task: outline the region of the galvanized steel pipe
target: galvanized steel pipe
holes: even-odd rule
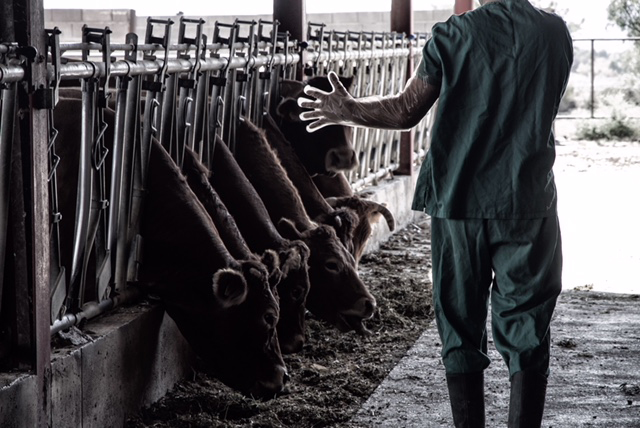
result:
[[[98,303],[94,301],[84,304],[81,311],[74,314],[69,313],[54,321],[50,328],[50,334],[53,335],[70,327],[79,325],[115,307],[134,300],[142,296],[142,292],[138,288],[130,287],[112,298],[106,299]]]
[[[206,71],[222,70],[227,67],[234,69],[246,67],[260,67],[270,65],[294,64],[300,61],[300,54],[275,54],[275,55],[251,57],[248,59],[240,57],[235,57],[230,61],[225,58],[208,58],[200,61],[200,71]],[[140,60],[136,62],[121,60],[110,65],[110,75],[115,76],[127,76],[157,74],[163,66],[162,61]],[[97,78],[105,75],[105,68],[103,63],[99,62],[89,61],[85,62],[71,62],[60,66],[60,75],[63,80]],[[22,66],[10,66],[0,65],[0,83],[16,82],[24,78],[25,72]],[[167,73],[190,72],[195,64],[194,60],[174,59],[167,62]],[[48,79],[53,80],[55,76],[54,68],[49,64],[48,69]]]

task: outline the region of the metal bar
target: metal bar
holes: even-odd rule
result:
[[[95,197],[92,206],[92,231],[95,230],[95,239],[93,249],[96,267],[95,285],[93,298],[99,301],[106,297],[111,279],[111,262],[108,232],[109,222],[108,211],[109,201],[107,194],[106,165],[105,160],[109,152],[105,143],[105,132],[108,126],[105,120],[105,115],[110,95],[109,88],[111,56],[110,39],[111,32],[107,26],[103,29],[84,29],[91,32],[87,35],[102,44],[102,60],[105,70],[105,76],[100,80],[101,84],[97,96],[96,123],[97,137],[93,143],[93,167],[96,180],[94,181]]]
[[[206,135],[208,114],[206,114],[206,106],[211,74],[210,72],[204,72],[200,71],[198,66],[198,71],[194,77],[197,77],[195,95],[195,99],[192,114],[193,122],[189,137],[188,146],[200,155],[203,153],[204,139]],[[201,60],[206,59],[206,50],[200,52]],[[203,45],[206,45],[206,35],[201,35]]]
[[[88,258],[88,243],[90,235],[91,213],[91,205],[94,176],[92,166],[91,152],[94,133],[93,127],[95,122],[95,79],[86,79],[82,83],[81,130],[81,139],[79,151],[79,157],[74,236],[72,265],[70,275],[70,286],[66,306],[67,310],[76,311],[83,303],[83,296],[86,279],[86,273]]]
[[[4,273],[6,250],[8,233],[9,197],[11,170],[11,161],[12,143],[14,135],[16,96],[16,84],[10,84],[6,88],[0,89],[0,313],[2,308]]]
[[[142,292],[136,288],[131,288],[113,297],[105,299],[99,302],[92,301],[84,304],[80,311],[70,314],[66,314],[60,319],[55,321],[49,328],[49,335],[53,336],[55,334],[70,327],[84,324],[87,321],[101,314],[106,312],[115,307],[134,300],[142,296]]]
[[[146,43],[140,44],[135,47],[127,43],[123,44],[113,43],[111,47],[112,52],[129,52],[134,50],[143,51],[150,51],[165,50],[161,43]],[[62,52],[90,50],[101,51],[102,47],[99,43],[85,43],[79,42],[75,43],[61,43],[60,47]],[[195,45],[188,43],[171,44],[167,49],[171,51],[190,51],[195,50]],[[226,44],[217,43],[205,44],[205,49],[210,50],[219,50],[225,48]],[[238,42],[233,46],[238,49],[242,49],[246,48],[246,43],[242,42]],[[265,41],[258,44],[258,48],[264,48],[268,45]],[[1,49],[0,54],[3,53],[2,50],[8,50],[8,46]],[[191,22],[196,20],[187,20]]]
[[[277,54],[272,57],[260,56],[247,59],[240,57],[233,58],[230,62],[227,58],[208,58],[202,61],[200,70],[204,71],[243,68],[247,66],[254,68],[267,65],[271,61],[274,65],[281,64],[293,65],[300,61],[300,54]],[[111,64],[111,76],[151,75],[156,74],[164,67],[163,61],[141,60],[134,64],[120,60]],[[75,62],[60,65],[60,73],[63,80],[75,80],[93,77],[97,78],[105,75],[104,67],[101,63],[86,62]],[[8,66],[0,65],[0,83],[18,82],[25,78],[25,70],[19,66]],[[192,60],[173,59],[167,61],[166,73],[190,72],[193,67]],[[49,81],[54,79],[54,69],[50,66],[48,70]]]
[[[125,125],[127,118],[127,95],[129,88],[130,77],[118,77],[116,83],[117,87],[114,120],[114,139],[112,149],[111,182],[109,199],[108,232],[107,242],[112,262],[112,281],[116,290],[123,282],[122,266],[123,262],[118,242],[122,220],[126,223],[126,212],[121,209],[128,204],[123,189],[123,183],[127,174],[125,167],[127,161],[125,145]]]
[[[140,211],[136,208],[140,201],[140,198],[134,199],[134,175],[136,162],[140,160],[137,155],[141,140],[140,117],[141,85],[141,76],[124,77],[122,84],[127,86],[125,107],[122,128],[123,135],[122,144],[122,181],[120,187],[119,209],[117,215],[117,226],[115,239],[116,243],[111,246],[112,250],[116,248],[114,278],[114,290],[117,294],[123,291],[129,279],[133,280],[137,279],[134,274],[129,275],[129,258],[132,251],[133,243],[138,231],[138,217],[133,214]],[[138,37],[131,32],[127,37],[127,41],[133,44],[137,44]],[[126,59],[132,62],[136,61],[137,51],[132,51],[127,54]],[[117,158],[114,152],[114,163]]]
[[[591,39],[591,46],[590,65],[591,69],[590,82],[590,104],[591,118],[594,118],[595,114],[595,41]]]
[[[178,43],[181,44],[195,45],[194,60],[194,65],[190,72],[178,79],[178,90],[177,121],[176,126],[177,136],[175,144],[176,148],[174,158],[178,166],[182,166],[185,147],[189,145],[193,131],[192,127],[194,120],[194,102],[196,97],[198,78],[198,74],[200,73],[201,53],[203,49],[202,32],[203,25],[205,21],[201,19],[197,20],[187,19],[181,16],[178,39]],[[187,24],[195,24],[196,28],[195,36],[191,38],[186,36]],[[187,51],[179,52],[179,57],[186,59],[191,59]]]

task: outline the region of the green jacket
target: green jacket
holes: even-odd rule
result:
[[[565,91],[573,60],[572,40],[564,21],[556,15],[535,8],[526,0],[501,0],[434,25],[432,35],[424,48],[422,60],[417,72],[419,77],[441,88],[430,148],[420,170],[412,207],[435,217],[461,219],[467,218],[512,219],[538,218],[556,214],[556,190],[552,168],[555,158],[555,142],[552,127],[561,98]]]

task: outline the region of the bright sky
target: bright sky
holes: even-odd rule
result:
[[[172,1],[160,2],[156,0],[111,0],[107,3],[95,2],[89,3],[85,0],[44,0],[45,8],[112,8],[135,9],[138,15],[145,16],[152,16],[173,15],[181,11],[188,16],[266,14],[271,14],[273,1],[269,0],[232,0],[228,1],[218,0],[211,1],[201,0],[184,0],[174,3]],[[573,33],[573,37],[619,37],[624,35],[618,28],[608,23],[606,10],[609,0],[555,0],[558,12],[571,24],[578,24],[582,22],[581,29]],[[306,0],[307,13],[370,11],[390,11],[391,0]],[[414,10],[421,10],[453,8],[454,0],[413,0]],[[552,0],[530,0],[535,5],[541,7],[547,7]]]

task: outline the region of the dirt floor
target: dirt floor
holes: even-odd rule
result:
[[[132,418],[127,424],[129,428],[165,426],[178,427],[347,427],[350,419],[427,327],[432,319],[428,232],[426,218],[418,224],[413,224],[395,234],[378,252],[366,256],[361,260],[360,275],[378,301],[378,310],[366,325],[374,334],[366,338],[353,333],[344,334],[314,319],[309,319],[307,341],[301,353],[284,357],[292,380],[287,384],[288,394],[267,402],[263,402],[244,397],[203,373],[197,371],[193,380],[179,383],[166,398]]]
[[[180,383],[161,401],[133,416],[125,425],[129,428],[156,427],[334,427],[348,428],[381,427],[452,427],[442,367],[438,355],[440,346],[433,320],[431,300],[429,221],[424,216],[415,216],[415,222],[397,233],[375,253],[365,256],[361,264],[361,276],[376,297],[379,307],[367,326],[375,333],[366,339],[353,333],[343,334],[313,319],[309,319],[307,343],[302,353],[285,357],[292,379],[288,386],[288,394],[266,402],[243,397],[201,371],[196,371],[193,379]],[[575,275],[573,279],[581,290],[564,292],[560,298],[552,329],[553,341],[552,371],[544,423],[544,427],[640,427],[640,297],[636,294],[595,293],[592,282]],[[563,175],[581,170],[591,173],[625,164],[636,171],[640,168],[640,144],[607,145],[579,142],[565,142],[560,148],[556,173],[568,194],[570,183],[583,181],[581,177],[573,181],[562,180]],[[508,391],[504,366],[493,349],[490,355],[494,361],[487,372],[487,427],[505,426]],[[627,193],[629,199],[639,198],[636,182],[628,184],[637,190]],[[630,251],[633,262],[640,251],[636,240]],[[563,237],[579,235],[583,232],[577,229]],[[577,262],[569,270],[581,270]],[[630,281],[639,286],[639,276]],[[630,226],[640,229],[636,221]]]

